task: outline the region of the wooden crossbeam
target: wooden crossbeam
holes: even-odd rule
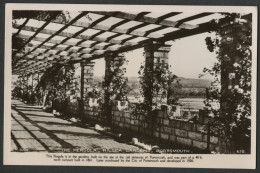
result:
[[[114,25],[110,27],[109,31],[112,31],[121,25],[133,20],[136,21],[137,21],[145,16],[147,14],[151,12],[143,12],[136,14],[133,18],[129,19],[131,18],[124,18],[124,20],[115,24]],[[126,34],[131,34],[133,32],[137,32],[134,30],[136,30],[145,26],[149,25],[151,23],[145,22],[144,22],[140,24],[135,26],[128,29],[127,28]],[[130,36],[130,37],[123,40],[122,39],[122,43],[125,43],[130,40],[133,39],[137,38],[139,36],[133,35]],[[108,42],[109,40],[110,39],[115,38],[121,35],[117,34],[115,35],[111,36],[113,37],[108,38]],[[122,12],[114,12],[114,15],[118,15]],[[151,33],[147,34],[145,31],[144,34],[146,37]],[[111,15],[110,15],[108,16],[115,17]]]
[[[40,71],[44,70],[44,71],[48,70],[49,66],[50,68],[52,64],[50,63],[43,63],[41,64],[32,66],[30,69],[26,70],[26,71],[28,74]]]
[[[43,70],[46,71],[47,69],[48,68],[53,64],[48,61],[44,61],[46,62],[42,62],[38,64],[39,63],[29,64],[33,66],[28,67],[29,69],[28,71],[30,72],[28,73],[41,71]],[[70,57],[64,57],[64,59],[61,59],[56,62],[56,63],[63,64],[68,62],[70,61],[66,61],[70,59]],[[15,72],[17,73],[20,71]],[[65,59],[66,58],[68,59]]]
[[[96,26],[91,27],[92,29],[99,30],[114,32],[115,33],[126,34],[128,30],[128,27],[127,29],[123,29],[117,28],[117,27],[110,31],[111,30],[109,30],[111,26],[107,26],[99,24],[94,25]],[[72,24],[72,26],[81,27],[87,27],[91,25],[91,22],[87,22],[77,21],[76,22]],[[146,32],[138,31],[134,31],[130,33],[132,34],[130,35],[140,36],[144,36]],[[150,34],[146,37],[154,39],[159,38],[164,36],[160,34],[159,34]],[[62,24],[63,24],[62,22],[58,20],[54,20],[53,23]]]
[[[37,56],[41,56],[41,54],[51,55],[62,56],[70,56],[80,54],[77,52],[73,52],[63,51],[59,51],[59,54],[55,54],[58,52],[55,50],[48,52],[44,52],[48,49],[42,49],[40,50],[38,49],[28,55],[26,56],[36,56],[37,59]],[[91,54],[92,51],[97,51],[92,49],[88,50],[85,50],[81,52],[84,54]],[[33,60],[33,58],[28,58],[28,60]]]
[[[184,29],[179,30],[175,31],[165,34],[165,36],[161,38],[156,39],[157,42],[166,42],[166,41],[178,39],[194,35],[200,34],[206,32],[213,31],[217,29],[215,25],[214,26],[211,22],[208,22],[200,24],[198,28],[188,30]],[[136,49],[143,47],[148,44],[151,44],[151,40],[143,40],[136,45],[125,47],[120,48],[120,49],[114,52],[106,52],[106,54],[100,55],[96,55],[90,58],[89,59],[89,60],[93,60],[98,59],[104,57],[108,54],[113,53],[122,53]],[[219,27],[221,24],[222,23],[227,21],[224,19],[220,19],[219,22]]]
[[[53,63],[52,60],[49,60],[47,59],[52,57],[44,57],[44,61],[34,61],[30,63],[29,63],[25,66],[24,66],[21,68],[13,72],[15,73],[19,72],[28,71],[30,70],[39,68],[39,65],[41,65],[41,66],[45,64],[45,65],[47,64],[51,64]],[[64,59],[60,59],[60,61],[62,60]]]
[[[87,57],[82,55],[90,54],[88,53],[91,52],[91,50],[84,50],[85,47],[91,47],[89,46],[91,45],[86,45],[77,50],[70,49],[66,48],[58,47],[52,48],[52,46],[43,45],[40,49],[50,50],[50,51],[52,50],[56,51],[56,55],[63,54],[61,53],[68,55],[71,53],[80,53],[82,54],[78,57]],[[92,47],[96,49],[92,49],[93,51],[98,50],[113,51],[117,50],[117,48],[107,47],[110,45],[100,46],[96,45]],[[28,45],[28,46],[27,50],[29,51],[32,50],[28,47],[30,46],[34,49],[36,47],[38,47],[38,45]],[[36,49],[34,52],[49,54],[51,54],[45,51],[43,51],[43,52]],[[40,38],[38,39],[36,36],[35,40],[40,41],[44,41],[44,39]],[[33,57],[25,57],[22,59],[33,59]],[[68,41],[66,45],[70,45],[70,43]],[[75,43],[71,43],[71,45],[75,46]],[[93,53],[93,55],[100,54],[98,53]],[[57,43],[55,42],[51,42],[51,40],[49,41],[52,43]],[[38,54],[33,54],[36,57],[37,55]],[[18,57],[23,57],[23,55],[21,55]],[[27,36],[23,37],[21,38],[27,38],[25,37]],[[32,54],[33,53],[31,53],[28,55]],[[86,56],[89,57],[89,55]]]
[[[157,22],[156,20],[155,24],[161,24],[159,23],[166,19],[172,17],[176,15],[181,14],[181,12],[172,12],[168,13],[157,18]]]
[[[37,51],[35,53],[31,53],[31,55],[27,55],[28,61],[26,62],[30,61],[28,62],[37,62],[42,61],[42,59],[50,58],[52,57],[55,59],[49,61],[53,61],[67,59],[73,59],[73,58],[78,60],[80,59],[89,58],[93,55],[97,55],[100,53],[93,52],[93,53],[91,51],[89,52],[93,54],[87,54],[86,52],[83,57],[82,55],[80,56],[75,53],[69,54],[65,51],[60,53],[65,53],[62,55],[54,55],[51,53],[44,53],[44,51],[39,51],[35,50]],[[21,67],[20,65],[20,69],[24,69],[28,68],[29,65],[30,67],[30,63],[26,65],[26,63],[22,63],[24,64]],[[34,57],[42,57],[41,59],[37,59]],[[38,52],[38,54],[36,53]]]
[[[183,29],[193,29],[198,27],[198,25],[193,25],[184,23],[180,24],[182,25],[176,26],[178,23],[178,21],[163,20],[159,18],[154,18],[146,16],[143,16],[137,19],[136,20],[137,15],[135,14],[128,13],[122,12],[107,12],[95,11],[91,11],[91,13],[99,14],[114,17],[131,20],[136,21],[143,22],[151,24],[156,24],[169,27],[175,27]],[[173,16],[178,14],[180,13],[170,13],[169,16]]]
[[[188,21],[190,21],[200,18],[213,14],[214,13],[205,12],[204,13],[200,13],[196,15],[192,16],[179,20],[176,26],[178,27],[182,25],[184,23]]]
[[[26,54],[25,53],[24,57],[30,53],[32,52],[39,47],[43,46],[42,45],[50,40],[58,34],[64,30],[68,27],[70,26],[79,19],[86,15],[87,13],[88,12],[83,12],[81,13],[65,25],[54,34],[49,37],[37,47],[32,50]]]
[[[100,21],[100,19],[96,21],[89,26],[87,27],[93,27],[94,26],[101,21],[103,21],[103,20],[108,18],[108,16],[103,16],[101,19]],[[72,36],[73,37],[74,35],[74,37],[78,35],[84,31],[86,29],[82,29],[82,30]],[[137,28],[137,27],[133,27],[135,28],[131,30],[132,29],[128,29],[126,33],[130,33],[131,32],[135,29]],[[65,38],[63,41],[60,42],[65,42],[70,38]],[[125,44],[127,40],[131,40],[129,38],[125,40],[123,40],[124,42]],[[57,47],[58,45],[58,43],[52,47],[53,48]],[[144,25],[144,24],[141,24],[139,27],[145,26]],[[106,45],[106,49],[108,46],[110,45]],[[142,16],[141,14],[140,18]],[[94,52],[94,51],[95,50],[91,51]]]
[[[183,19],[177,21],[176,27],[179,27],[180,26],[185,22],[197,19],[203,17],[213,14],[214,13],[201,13],[196,15],[188,17],[187,17]],[[164,26],[160,26],[160,27],[147,31],[147,34],[153,33],[154,32],[159,31],[168,27]],[[197,26],[199,26],[198,24]],[[196,29],[195,27],[194,29]]]
[[[88,29],[94,26],[98,23],[102,21],[103,21],[108,18],[108,16],[104,16],[99,19],[93,22],[92,23],[90,26],[82,28],[81,30],[76,33],[73,34],[72,38],[74,38],[82,33]],[[66,38],[60,42],[60,43],[55,45],[51,48],[50,49],[57,47],[59,44],[63,44],[64,43],[70,39],[68,36],[67,38]]]
[[[61,13],[59,12],[54,12],[46,21],[41,27],[37,29],[33,35],[23,44],[24,45],[20,47],[16,52],[20,52],[34,37],[44,28],[54,19]]]
[[[119,40],[114,40],[106,41],[106,38],[98,37],[89,36],[83,35],[79,35],[74,38],[81,39],[82,39],[83,42],[88,40],[95,41],[98,43],[106,43],[117,44],[121,44],[121,41]],[[41,33],[51,35],[55,34],[57,32],[54,30],[44,29],[39,32]],[[73,33],[65,32],[61,32],[56,36],[67,37],[72,38],[73,34],[74,35]],[[37,27],[28,26],[24,26],[22,30],[33,32],[35,32],[36,29],[37,31]],[[133,45],[136,43],[130,42],[128,42],[124,45]],[[19,28],[20,25],[16,24],[14,24],[14,28]],[[119,35],[121,35],[120,33]]]
[[[81,43],[79,46],[78,44],[74,42],[68,41],[62,44],[59,44],[62,42],[59,40],[52,39],[47,42],[48,43],[57,44],[67,46],[67,47],[63,49],[58,47],[53,48],[51,49],[58,50],[63,50],[68,49],[74,46],[80,47],[84,49],[85,48],[96,48],[94,49],[104,50],[103,46],[94,45],[92,46],[91,44]],[[43,38],[39,37],[36,37],[32,40],[34,41],[43,42],[46,40]],[[20,38],[27,39],[29,36],[21,34],[19,34],[18,37]],[[50,46],[43,45],[40,47],[38,47],[40,45],[37,45],[37,49],[38,48],[39,48],[45,47],[49,49],[52,47]],[[109,50],[116,50],[118,49],[112,48],[106,48]],[[119,44],[115,44],[113,45],[117,45]],[[29,47],[32,45],[28,45]],[[129,44],[131,45],[132,45],[134,44]],[[128,45],[128,44],[124,44],[127,45]],[[69,46],[71,47],[68,47]]]
[[[22,25],[19,25],[19,27],[15,28],[19,30],[13,35],[12,36],[12,37],[16,37],[21,31],[24,26],[29,22],[30,18],[27,18],[23,23]]]
[[[70,56],[65,56],[67,55],[61,56],[49,54],[47,54],[43,55],[37,56],[42,58],[38,60],[36,59],[28,60],[27,63],[26,63],[21,66],[20,66],[19,70],[28,69],[29,67],[32,63],[32,62],[36,63],[37,62],[43,62],[45,61],[50,62],[54,63],[52,62],[57,62],[66,60],[66,61],[68,60],[75,59],[79,60],[82,59],[82,58],[75,54],[74,54]],[[91,57],[91,55],[88,56]]]
[[[84,48],[92,48],[92,47],[96,50],[112,50],[114,51],[118,49],[119,48],[115,48],[109,46],[117,45],[119,44],[109,44],[104,46],[100,46],[91,44],[92,45],[81,43],[81,45],[78,45],[78,43],[68,41],[64,43],[63,44],[63,45],[72,46],[76,46]],[[133,43],[132,42],[128,42],[128,38],[119,42],[115,42],[114,40],[114,43],[121,43],[123,45],[133,45]],[[56,40],[52,39],[47,42],[47,43],[60,44],[61,44],[61,42],[60,40]],[[49,46],[42,45],[41,47],[44,47],[48,49],[60,50],[64,50],[57,47],[52,47],[52,48]],[[44,38],[38,37],[34,37],[33,40],[35,41],[44,42],[45,40]],[[17,36],[24,39],[28,39],[30,36],[25,35],[21,34],[20,34]],[[34,30],[33,27],[29,27],[28,30]],[[108,38],[104,39],[102,39],[102,40],[108,40]],[[47,30],[43,30],[41,31],[45,31]],[[101,40],[101,39],[100,38],[98,39]],[[111,42],[113,41],[108,41]],[[39,47],[38,45],[37,47]]]
[[[165,34],[165,35],[166,36],[155,39],[149,39],[141,41],[134,45],[124,46],[117,50],[110,50],[105,52],[101,54],[98,54],[88,57],[88,60],[92,60],[96,59],[101,58],[111,53],[121,53],[132,50],[140,48],[148,44],[151,44],[152,41],[163,42],[182,38],[206,32],[212,31],[216,29],[217,29],[215,24],[214,26],[211,22],[205,22],[207,23],[199,24],[197,28],[191,29],[182,29]],[[86,58],[80,55],[78,57],[78,55],[73,57],[68,61],[76,60],[75,62],[84,58]],[[190,19],[194,20],[195,17],[192,18],[186,19],[182,19],[180,23],[184,21],[184,24],[187,20],[190,21]],[[221,26],[221,22],[222,23],[227,21],[224,19],[220,19],[219,22],[219,26]],[[120,36],[121,34],[118,35],[116,34],[106,39],[107,40],[108,40],[116,36]],[[23,69],[24,70],[26,70],[26,67],[29,67],[29,65],[24,67],[22,63]],[[21,69],[16,68],[14,71],[20,71]],[[30,59],[29,62],[25,62],[24,64],[29,63],[27,64],[31,64],[31,63]],[[202,16],[197,15],[198,18]],[[37,66],[36,65],[35,70],[37,70]],[[74,54],[69,54],[70,56]],[[48,55],[44,55],[42,56],[46,56]],[[205,15],[207,14],[202,14]],[[160,19],[163,20],[165,19]],[[161,26],[164,27],[166,26]],[[132,38],[127,38],[130,39]],[[63,50],[58,50],[61,51]]]
[[[45,62],[34,62],[36,63],[31,63],[30,65],[26,70],[28,71],[35,67],[39,67],[41,65],[46,65],[49,63]]]

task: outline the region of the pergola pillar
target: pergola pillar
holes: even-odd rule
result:
[[[95,63],[90,61],[82,61],[81,64],[81,98],[84,104],[84,102],[88,92],[90,92],[92,90],[92,86],[91,85],[93,84],[94,80],[94,76],[93,71],[94,73],[94,67]]]
[[[83,116],[84,114],[84,105],[87,92],[91,91],[91,88],[94,80],[93,77],[94,77],[93,72],[94,62],[82,60],[79,65],[76,65],[76,70],[74,75],[76,82],[77,83],[73,84],[78,86],[76,88],[78,89],[76,95],[80,96],[78,102],[79,100],[78,110],[79,116]],[[74,66],[75,68],[75,65]]]
[[[145,81],[150,87],[146,89],[146,91],[144,93],[144,101],[148,103],[148,104],[152,106],[153,101],[156,102],[158,101],[156,100],[160,100],[161,104],[167,104],[167,94],[162,94],[163,91],[160,91],[158,95],[155,96],[160,99],[157,99],[153,98],[153,92],[154,74],[154,70],[159,66],[163,67],[166,69],[168,69],[168,57],[171,45],[167,45],[163,43],[154,42],[154,43],[148,45],[144,47],[145,55],[145,60],[144,77]],[[167,93],[167,91],[164,91],[165,92]]]
[[[145,83],[143,92],[144,90],[143,96],[144,94],[144,103],[148,106],[149,124],[151,131],[150,130],[151,134],[154,130],[155,126],[155,112],[153,111],[156,105],[161,104],[167,104],[167,88],[160,88],[156,91],[155,83],[158,78],[162,77],[160,73],[158,73],[158,69],[163,70],[167,70],[168,68],[168,56],[170,49],[171,45],[167,45],[163,43],[154,42],[144,47],[145,55],[144,80],[143,82]]]
[[[115,67],[117,68],[121,66],[122,64],[123,66],[122,61],[124,61],[124,55],[122,54],[111,54],[106,57],[105,58],[105,74],[104,83],[105,87],[104,92],[104,113],[105,113],[107,122],[105,122],[109,125],[111,125],[112,117],[111,112],[112,114],[112,106],[111,99],[114,95],[112,94],[110,89],[114,75],[119,75],[117,74],[113,74],[113,70]]]
[[[220,32],[222,38],[221,42],[222,48],[220,52],[221,62],[221,78],[220,107],[220,115],[225,125],[226,129],[225,136],[231,139],[230,140],[228,148],[230,153],[237,153],[238,150],[241,150],[246,153],[251,153],[251,134],[251,117],[251,84],[252,56],[250,48],[252,46],[251,29],[251,17],[243,21],[228,26],[221,29]]]

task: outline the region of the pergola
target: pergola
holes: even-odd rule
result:
[[[25,75],[26,76],[42,73],[48,70],[55,64],[60,64],[64,66],[67,64],[80,64],[80,85],[77,90],[80,96],[80,106],[74,109],[78,109],[83,115],[88,113],[85,107],[85,103],[86,93],[93,82],[93,68],[95,59],[104,58],[106,62],[105,76],[104,81],[108,87],[112,82],[110,76],[116,74],[111,73],[110,68],[121,62],[124,57],[122,53],[144,47],[145,55],[145,72],[144,79],[154,75],[153,71],[156,64],[168,65],[168,56],[171,46],[165,42],[216,30],[220,28],[224,35],[236,28],[235,39],[244,34],[247,30],[251,30],[252,14],[241,14],[241,18],[246,20],[248,24],[248,28],[239,24],[234,24],[230,22],[230,18],[225,17],[224,13],[208,12],[198,13],[176,12],[161,13],[140,11],[136,12],[108,11],[84,11],[80,12],[74,11],[68,13],[60,11],[52,11],[48,17],[37,17],[13,19],[12,52],[12,74],[21,76],[24,80]],[[228,114],[230,107],[234,108],[238,105],[238,101],[233,103],[231,100],[237,100],[236,96],[231,93],[229,86],[240,83],[239,78],[235,78],[231,69],[236,64],[245,58],[249,65],[251,61],[249,55],[239,53],[241,58],[229,52],[233,63],[228,63],[224,60],[220,62],[221,70],[221,87],[220,110],[226,114]],[[112,123],[112,109],[110,103],[109,91],[104,89],[105,121]],[[144,95],[144,99],[149,103],[153,102],[152,94],[153,80],[148,80],[146,84],[150,87]],[[227,44],[227,47],[238,52],[237,45]],[[18,40],[22,40],[22,46],[14,47]],[[144,124],[151,124],[152,130],[155,123],[155,119]],[[241,43],[249,47],[250,41],[247,43]],[[98,119],[103,121],[102,116]],[[224,43],[228,38],[222,40]],[[168,103],[166,99],[163,104]],[[154,131],[148,129],[149,133]],[[162,98],[164,96],[157,94]],[[248,91],[252,91],[249,87]]]
[[[110,12],[102,11],[85,11],[81,12],[72,12],[69,19],[65,22],[59,12],[54,13],[46,19],[43,20],[27,18],[23,18],[16,21],[13,25],[13,37],[17,37],[22,39],[26,42],[17,50],[13,50],[12,60],[13,64],[12,70],[13,74],[28,74],[46,70],[49,67],[54,63],[66,63],[70,61],[77,62],[81,60],[86,60],[90,61],[96,59],[105,57],[112,53],[117,54],[143,47],[155,43],[163,43],[170,40],[174,40],[210,31],[216,29],[212,22],[215,19],[219,19],[219,23],[224,23],[223,15],[219,13],[212,13],[206,12],[193,14],[177,12],[163,13],[158,14],[153,12],[142,12],[130,13],[115,11]],[[21,52],[23,48],[25,53]]]

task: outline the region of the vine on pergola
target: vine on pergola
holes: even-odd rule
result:
[[[208,48],[211,52],[215,51],[217,54],[217,61],[211,69],[204,68],[204,72],[213,75],[215,78],[214,84],[210,87],[205,104],[206,108],[214,114],[213,121],[212,123],[219,128],[215,132],[223,138],[226,139],[228,147],[230,147],[228,152],[234,152],[239,149],[247,153],[251,152],[250,151],[251,127],[251,81],[252,55],[251,51],[252,39],[252,29],[251,16],[243,17],[243,18],[238,14],[227,14],[226,17],[228,22],[220,26],[218,26],[218,21],[215,21],[216,27],[218,27],[216,31],[216,36],[213,38],[208,37],[205,39]],[[216,109],[213,105],[213,100],[220,103],[220,109]],[[215,86],[221,83],[221,89]],[[218,76],[221,76],[219,81]]]
[[[146,99],[145,99],[143,104],[144,104],[147,110],[151,108],[151,111],[158,109],[160,109],[161,104],[177,104],[178,99],[177,97],[171,98],[172,88],[174,82],[178,84],[180,87],[179,81],[176,75],[173,74],[169,69],[169,68],[168,64],[157,64],[153,69],[149,70],[145,69],[145,66],[141,65],[140,69],[138,73],[141,87],[140,90],[143,97],[148,98]],[[148,110],[147,113],[149,112]]]
[[[106,69],[106,74],[104,82],[103,81],[102,86],[107,98],[111,101],[115,99],[116,100],[124,100],[124,97],[128,91],[128,87],[127,83],[128,81],[126,77],[125,78],[126,69],[123,65],[128,63],[128,62],[125,57],[123,57],[117,60],[112,60],[114,59],[109,60],[109,68]]]
[[[66,99],[67,95],[66,92],[69,90],[68,87],[71,83],[71,81],[74,77],[75,70],[73,65],[71,64],[66,65],[68,66],[64,66],[60,64],[54,64],[54,65],[44,72],[38,83],[36,87],[36,91],[38,92],[43,91],[47,97],[51,94],[55,95],[55,98],[62,100]]]

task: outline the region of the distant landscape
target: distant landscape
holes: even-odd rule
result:
[[[179,77],[178,79],[180,85],[177,85],[177,83],[174,83],[171,88],[172,88],[172,96],[175,97],[179,98],[179,102],[182,106],[183,108],[196,109],[201,109],[205,106],[203,102],[205,98],[206,94],[206,90],[210,85],[212,81],[213,80],[205,79],[196,79]],[[132,102],[137,102],[143,99],[141,96],[140,91],[140,86],[139,82],[138,77],[128,77],[128,85],[131,90],[128,94],[128,99]],[[99,76],[94,76],[94,82],[96,83],[100,83],[103,81],[103,77]]]
[[[178,80],[179,80],[181,85],[185,88],[191,87],[192,89],[192,87],[199,88],[204,88],[209,87],[212,81],[213,80],[205,79],[197,79],[187,78],[179,77]],[[128,82],[131,83],[139,83],[138,77],[128,77]],[[101,82],[103,81],[103,77],[101,76],[94,76],[94,81],[97,82]]]

